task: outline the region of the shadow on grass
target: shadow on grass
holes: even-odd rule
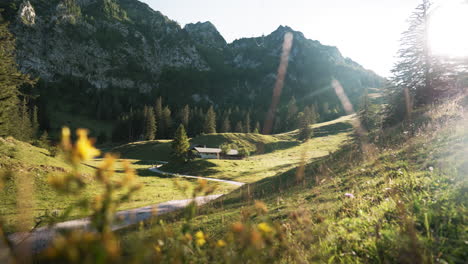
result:
[[[254,154],[265,154],[280,150],[282,150],[290,148],[295,147],[301,144],[301,142],[297,141],[278,141],[280,142],[276,142],[264,144],[258,144],[257,147],[257,152]]]
[[[140,168],[135,170],[138,176],[143,177],[149,177],[166,178],[174,178],[174,176],[166,174],[162,174],[150,171],[148,168]]]
[[[173,161],[164,165],[160,168],[162,172],[163,171],[174,173],[182,174],[186,174],[192,176],[198,176],[207,177],[214,174],[220,172],[214,168],[218,166],[208,160],[201,159],[197,159],[192,161],[187,162],[181,161]],[[152,172],[145,168],[137,169],[138,175],[143,176],[151,176],[164,177],[160,174]],[[171,177],[173,176],[165,176],[165,178]],[[138,162],[134,164],[139,164]],[[148,165],[147,163],[143,165]]]
[[[324,137],[332,135],[336,135],[342,133],[347,132],[353,129],[352,125],[350,123],[340,122],[341,123],[336,123],[325,126],[319,127],[320,128],[315,128],[313,133],[313,137]]]
[[[133,163],[133,164],[138,165],[157,165],[162,164],[153,160],[138,160],[138,161]]]

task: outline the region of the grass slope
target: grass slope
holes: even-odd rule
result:
[[[201,213],[192,223],[195,230],[201,230],[210,235],[208,239],[216,241],[229,229],[230,224],[239,221],[244,222],[247,216],[252,222],[270,221],[285,227],[289,237],[295,241],[293,245],[309,263],[464,263],[468,257],[466,246],[468,239],[466,220],[468,201],[468,163],[467,159],[468,147],[467,119],[459,116],[447,118],[446,114],[432,114],[432,121],[411,131],[412,127],[390,130],[392,142],[380,143],[379,148],[363,157],[358,143],[351,143],[322,160],[313,160],[305,167],[305,181],[296,182],[296,167],[273,177],[269,177],[243,187],[202,209]],[[263,200],[269,209],[266,217],[255,214],[254,200]],[[151,242],[140,233],[130,231],[123,235],[127,243],[137,237],[143,243]],[[178,222],[179,214],[172,219],[174,226],[182,225],[183,221]]]
[[[314,131],[314,137],[305,143],[297,140],[298,130],[286,133],[274,135],[244,134],[220,134],[206,135],[192,139],[192,144],[200,144],[210,146],[217,146],[226,142],[231,143],[236,141],[241,142],[247,146],[255,154],[243,160],[210,160],[198,159],[188,163],[170,163],[160,168],[164,171],[182,173],[191,175],[233,180],[244,182],[254,182],[286,171],[298,165],[303,159],[307,163],[326,156],[335,151],[345,142],[349,139],[351,132],[351,124],[352,116],[348,116],[332,121],[313,125]]]
[[[38,217],[48,212],[61,212],[81,198],[92,198],[102,192],[102,186],[94,180],[94,170],[101,162],[100,158],[81,165],[80,170],[86,180],[87,186],[84,192],[78,196],[60,195],[48,184],[48,176],[55,174],[61,174],[72,169],[69,165],[59,157],[51,157],[48,151],[11,138],[4,139],[0,137],[0,168],[6,171],[12,171],[4,181],[4,187],[0,192],[0,215],[4,220],[8,231],[13,231],[17,229],[20,206],[19,199],[27,202],[26,206],[33,211],[32,217]],[[143,160],[129,160],[139,176],[139,181],[144,187],[126,202],[118,210],[130,209],[176,199],[185,199],[189,197],[190,192],[197,184],[195,180],[179,179],[177,183],[188,186],[188,193],[182,193],[174,184],[173,179],[159,177],[154,173],[147,170],[151,165]],[[236,187],[225,184],[217,184],[217,193],[226,193]],[[119,162],[116,168],[115,180],[124,175]],[[76,211],[70,216],[73,218],[88,215],[86,211]],[[29,182],[28,179],[32,179],[32,185],[28,186],[20,183],[25,181]]]

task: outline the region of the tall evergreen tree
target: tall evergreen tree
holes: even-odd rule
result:
[[[15,57],[15,40],[8,28],[8,23],[4,21],[0,13],[0,92],[0,136],[4,137],[9,135],[18,136],[18,133],[22,133],[18,128],[20,102],[18,98],[19,92],[19,88],[24,85],[28,84],[32,85],[34,83],[28,76],[21,73],[18,69]]]
[[[157,123],[159,127],[157,132],[157,136],[158,138],[162,138],[165,136],[163,135],[165,131],[163,117],[163,111],[162,98],[160,97],[159,96],[156,100],[154,110],[156,122]]]
[[[309,121],[310,117],[308,117],[302,112],[300,112],[297,118],[299,122],[299,126],[300,126],[298,138],[301,140],[306,141],[312,136],[313,130],[311,129]]]
[[[428,41],[428,30],[429,12],[431,5],[430,0],[423,0],[410,17],[408,29],[402,34],[401,43],[401,47],[398,53],[398,62],[392,70],[392,83],[389,87],[388,92],[389,102],[387,110],[387,122],[390,123],[399,121],[404,117],[409,116],[414,106],[430,104],[436,99],[441,87],[445,87],[445,75],[443,68],[437,58],[431,54]]]
[[[181,123],[185,126],[183,127],[187,128],[189,127],[190,111],[190,107],[187,105],[186,104],[182,110],[181,110],[180,115]]]
[[[186,158],[187,156],[190,145],[189,140],[184,127],[182,123],[180,125],[176,131],[173,142],[172,143],[172,149],[174,153],[174,155],[178,158]]]
[[[245,133],[250,133],[251,131],[250,122],[251,124],[250,113],[249,111],[246,115],[245,120],[245,125],[244,129]]]
[[[231,132],[231,126],[229,118],[229,116],[225,116],[225,117],[222,124],[221,131],[223,133],[227,133]]]
[[[238,133],[244,133],[244,127],[241,121],[238,121],[235,128],[235,132]]]
[[[167,106],[165,107],[164,108],[162,114],[162,119],[160,124],[161,129],[164,129],[163,134],[163,138],[169,138],[171,133],[173,124],[172,117],[172,113],[169,107]]]
[[[260,122],[257,121],[255,127],[254,132],[255,134],[259,134],[261,130],[260,126]]]
[[[19,130],[17,135],[18,139],[25,141],[30,141],[33,137],[33,130],[31,122],[31,116],[28,107],[27,103],[26,98],[23,98],[22,105],[21,103],[20,110],[19,124],[18,128]]]
[[[212,105],[208,110],[206,114],[204,126],[204,133],[209,134],[217,133],[216,132],[216,114]]]
[[[36,106],[34,106],[31,118],[32,126],[32,131],[33,137],[37,137],[38,135],[39,129],[38,112],[38,107]]]
[[[292,130],[297,128],[297,120],[298,108],[297,106],[295,97],[292,97],[287,106],[287,112],[285,126],[286,124],[285,130]]]
[[[157,127],[156,121],[153,109],[152,107],[145,106],[144,115],[144,139],[147,140],[154,140],[156,135]]]

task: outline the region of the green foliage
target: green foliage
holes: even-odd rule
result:
[[[33,81],[28,76],[23,74],[17,69],[17,65],[15,59],[15,40],[8,28],[9,24],[3,20],[0,15],[0,88],[1,92],[0,99],[0,136],[4,137],[10,135],[20,138],[29,139],[31,134],[29,131],[22,131],[22,125],[29,121],[30,124],[30,119],[24,103],[20,104],[19,98],[20,92],[20,87],[24,85],[32,85]],[[20,126],[16,125],[20,122]],[[31,129],[29,126],[27,129]]]
[[[381,114],[379,106],[371,102],[368,92],[366,92],[363,96],[361,100],[361,103],[359,107],[358,115],[362,126],[368,131],[370,131],[380,127],[381,121]]]
[[[242,121],[238,121],[235,128],[234,132],[239,133],[244,133],[244,127],[242,123]]]
[[[173,142],[172,143],[172,149],[176,158],[183,159],[187,157],[188,152],[190,145],[186,132],[183,125],[181,124],[176,131]]]
[[[152,107],[145,106],[144,114],[145,124],[144,136],[145,140],[154,140],[156,135],[157,128],[156,121],[153,109]]]
[[[310,126],[309,120],[310,118],[306,116],[306,114],[302,112],[301,111],[298,115],[297,119],[298,119],[300,127],[299,134],[298,136],[299,140],[305,141],[309,140],[313,133],[313,131],[311,127]]]
[[[385,122],[388,127],[406,119],[410,119],[413,108],[432,104],[436,102],[441,98],[447,95],[459,93],[451,87],[456,87],[457,79],[460,72],[453,63],[443,63],[442,59],[436,56],[431,53],[428,32],[428,26],[430,23],[430,10],[433,5],[430,0],[423,0],[410,17],[408,29],[402,34],[401,45],[398,55],[399,60],[392,70],[393,77],[391,79],[391,83],[387,85],[387,100],[389,103],[386,110],[386,118]]]
[[[206,114],[204,125],[204,130],[203,128],[204,133],[208,134],[212,134],[216,133],[216,114],[212,105],[208,110]]]

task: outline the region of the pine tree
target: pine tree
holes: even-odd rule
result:
[[[33,108],[32,118],[31,116],[32,128],[32,134],[34,138],[37,138],[39,130],[38,112],[38,108],[39,107],[35,106]]]
[[[184,126],[184,127],[188,128],[189,126],[190,111],[190,107],[187,105],[185,105],[183,109],[181,111],[180,116],[181,122]]]
[[[156,121],[153,109],[154,108],[145,106],[144,115],[144,139],[147,140],[154,140],[155,138],[156,133],[157,129]]]
[[[303,112],[300,112],[297,118],[299,121],[300,128],[298,137],[300,141],[301,140],[306,141],[311,137],[313,132],[311,128],[310,127],[309,118],[311,117],[307,117]]]
[[[172,147],[174,154],[177,158],[186,158],[187,156],[190,145],[189,140],[184,127],[182,123],[176,131],[173,142],[172,143]]]
[[[295,97],[292,97],[287,106],[287,113],[285,125],[286,125],[285,130],[293,130],[297,128],[297,118],[298,108],[297,106]]]
[[[405,117],[409,117],[414,106],[430,104],[437,98],[438,88],[445,87],[444,71],[436,57],[431,55],[428,40],[428,17],[431,4],[428,0],[424,0],[416,9],[409,20],[409,28],[402,34],[401,43],[401,47],[398,53],[398,62],[392,71],[392,83],[389,87],[387,96],[390,103],[387,109],[387,123],[392,123],[397,122]]]
[[[163,135],[165,131],[163,117],[163,113],[162,98],[160,97],[159,96],[156,100],[154,110],[155,115],[156,123],[159,127],[157,132],[157,136],[158,138],[162,138],[164,137]]]
[[[250,133],[251,131],[250,123],[251,123],[250,115],[249,111],[246,115],[245,120],[245,133]]]
[[[260,122],[257,121],[255,127],[254,132],[252,133],[259,134],[261,130],[260,126]]]
[[[227,133],[231,132],[231,126],[229,118],[229,116],[226,116],[223,121],[221,129],[222,134],[223,133]]]
[[[164,129],[163,134],[163,138],[167,138],[170,137],[171,132],[173,124],[172,117],[172,113],[169,107],[167,106],[163,108],[161,124],[161,129]]]
[[[44,131],[42,135],[40,137],[38,141],[38,143],[39,147],[47,149],[50,147],[50,141],[49,143],[48,135],[47,131]]]
[[[235,128],[235,132],[238,133],[244,133],[244,129],[243,125],[241,121],[238,121]]]
[[[0,13],[0,81],[0,137],[11,135],[18,137],[18,133],[22,133],[17,124],[20,119],[19,114],[20,102],[18,98],[19,92],[19,88],[23,85],[27,84],[31,85],[35,83],[26,75],[19,72],[16,62],[15,53],[15,40],[13,36],[9,31],[7,22],[5,22]]]
[[[33,130],[30,117],[30,114],[26,100],[24,97],[21,105],[20,108],[19,128],[18,126],[19,131],[17,132],[17,136],[19,140],[27,141],[31,140],[33,136]]]
[[[208,110],[206,114],[204,126],[204,133],[209,134],[217,133],[216,132],[216,114],[212,105]]]

